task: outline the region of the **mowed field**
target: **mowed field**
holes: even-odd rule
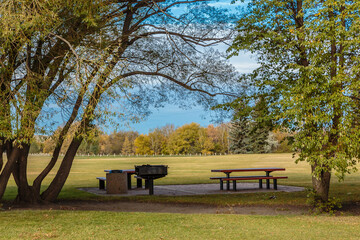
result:
[[[99,211],[56,211],[19,210],[0,212],[0,239],[136,239],[360,239],[360,216],[331,216],[293,215],[269,216],[206,214],[178,214],[103,212]],[[173,197],[149,196],[113,198],[96,196],[76,189],[80,187],[98,187],[97,176],[105,176],[104,169],[129,169],[142,164],[165,164],[169,166],[169,176],[156,180],[156,184],[176,184],[215,183],[209,180],[210,176],[221,176],[221,173],[211,173],[210,169],[231,168],[268,167],[284,167],[287,171],[275,173],[278,175],[288,176],[288,180],[280,180],[278,184],[311,187],[310,166],[306,163],[295,164],[291,154],[252,154],[248,155],[165,157],[80,157],[76,158],[69,178],[60,196],[60,200],[76,199],[86,201],[103,201],[104,205],[109,200],[129,201],[203,204],[252,206],[306,206],[306,192],[288,193],[275,192],[276,199],[269,199],[269,193],[262,193]],[[333,176],[331,186],[331,195],[342,199],[344,203],[360,204],[360,173],[353,173],[345,178],[345,182],[340,182]],[[50,157],[38,156],[31,156],[29,170],[30,178],[34,178],[47,163]],[[12,200],[16,194],[15,183],[11,180],[4,200]],[[46,179],[44,183],[48,184],[51,179]]]
[[[61,196],[63,198],[72,197],[80,197],[84,194],[76,189],[80,187],[98,187],[98,182],[96,177],[105,176],[104,169],[133,169],[134,165],[151,164],[164,164],[169,166],[168,173],[166,177],[156,180],[156,185],[167,184],[185,184],[208,183],[218,183],[218,181],[209,180],[210,176],[224,176],[224,173],[211,173],[211,169],[232,168],[250,168],[273,167],[281,167],[286,168],[286,172],[276,172],[276,176],[289,176],[288,180],[280,180],[278,184],[282,184],[311,187],[310,167],[305,163],[295,164],[291,154],[247,154],[245,155],[200,156],[162,157],[116,157],[112,156],[106,157],[77,157],[74,161],[72,169]],[[46,156],[41,156],[35,155],[30,157],[28,170],[29,174],[30,183],[46,165],[50,158]],[[5,197],[7,199],[14,198],[16,193],[15,182],[10,179],[8,190]],[[45,185],[49,183],[55,172],[54,170],[44,182]]]
[[[185,184],[208,183],[219,183],[208,178],[212,176],[225,176],[221,173],[212,173],[210,169],[233,168],[251,168],[274,167],[282,167],[287,169],[283,172],[275,172],[274,175],[279,176],[287,176],[290,178],[283,180],[279,180],[279,184],[308,187],[311,187],[311,179],[310,166],[305,162],[301,162],[297,164],[291,154],[286,153],[284,154],[253,154],[210,156],[153,157],[77,157],[74,162],[70,175],[62,192],[60,198],[78,198],[96,197],[78,190],[79,187],[98,187],[98,182],[96,177],[105,176],[104,169],[133,169],[134,165],[151,164],[164,164],[169,166],[168,173],[166,177],[156,180],[155,185],[168,184]],[[331,195],[343,199],[343,201],[360,201],[360,173],[357,172],[346,176],[345,181],[339,182],[334,173],[332,177],[331,188]],[[30,182],[34,179],[45,166],[49,160],[48,156],[30,156],[28,172]],[[4,199],[10,199],[14,198],[16,194],[15,182],[11,179]],[[304,204],[306,199],[306,192],[301,193],[286,193],[290,200],[294,200],[301,195]],[[54,170],[44,182],[44,185],[48,184],[55,173]],[[212,198],[206,197],[210,202]],[[298,204],[300,201],[294,201]]]

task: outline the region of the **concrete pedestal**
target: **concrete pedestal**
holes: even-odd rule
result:
[[[121,194],[126,193],[128,192],[127,179],[127,173],[107,173],[106,176],[106,190],[108,194]]]

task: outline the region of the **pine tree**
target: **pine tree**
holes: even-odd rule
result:
[[[260,96],[256,102],[255,106],[251,107],[249,103],[239,103],[233,107],[235,109],[235,113],[232,120],[229,133],[230,146],[230,150],[234,153],[265,153],[269,151],[268,143],[269,135],[272,128],[272,120],[271,120],[266,100],[264,96]]]
[[[264,96],[260,96],[260,97],[255,105],[251,114],[253,120],[250,127],[250,132],[249,134],[252,152],[255,153],[266,153],[268,144],[268,140],[270,132],[272,129],[272,122],[269,118],[269,113],[266,100]]]
[[[231,121],[229,134],[230,146],[230,151],[234,153],[249,153],[251,152],[250,145],[250,139],[249,135],[250,131],[249,127],[249,123],[248,119],[244,116],[242,116],[238,118],[235,118]]]

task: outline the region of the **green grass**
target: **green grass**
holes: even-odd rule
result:
[[[10,212],[0,212],[0,239],[182,239],[300,239],[360,239],[360,217],[301,216],[258,216],[202,214],[176,214],[142,213],[92,212],[48,211],[14,211]]]
[[[0,239],[155,239],[328,239],[360,239],[360,216],[312,216],[298,215],[268,216],[200,214],[125,213],[117,212],[81,211],[0,211]],[[190,203],[225,205],[257,205],[273,207],[288,205],[297,206],[306,206],[306,192],[300,192],[288,193],[276,192],[276,199],[268,199],[273,193],[258,193],[244,194],[164,197],[160,196],[118,197],[117,198],[96,196],[76,189],[80,187],[97,187],[96,176],[105,176],[104,169],[127,169],[139,164],[164,164],[169,165],[169,175],[156,181],[156,184],[174,184],[213,183],[208,177],[221,174],[211,173],[210,169],[227,168],[268,167],[285,167],[287,171],[275,173],[278,175],[287,175],[289,179],[278,182],[282,184],[307,187],[311,186],[310,167],[305,163],[295,164],[290,154],[266,154],[262,155],[239,155],[196,157],[121,158],[117,157],[80,157],[75,160],[70,176],[60,196],[62,200],[71,199],[104,201],[104,205],[109,200],[151,202]],[[356,173],[348,176],[345,181],[340,183],[333,177],[331,185],[331,196],[339,197],[345,202],[360,202],[360,174]],[[30,179],[36,177],[48,161],[48,157],[31,156],[29,169]],[[13,199],[16,194],[15,182],[11,180],[5,196],[7,200]],[[51,179],[46,179],[43,183],[48,184]]]
[[[308,164],[304,162],[295,164],[291,154],[251,154],[247,155],[208,156],[176,157],[115,157],[111,156],[107,157],[79,157],[75,159],[70,175],[60,195],[60,199],[101,200],[106,200],[110,198],[96,196],[76,189],[79,187],[98,187],[97,176],[105,176],[104,169],[125,169],[134,168],[134,165],[149,164],[165,164],[169,166],[169,174],[164,178],[156,180],[156,184],[183,184],[206,183],[216,183],[218,182],[209,180],[209,176],[223,176],[223,173],[211,173],[210,169],[229,168],[270,167],[282,167],[286,168],[286,172],[279,172],[273,173],[279,176],[288,176],[288,179],[279,181],[280,184],[308,187],[311,187],[311,181],[310,168]],[[221,204],[240,204],[245,205],[262,204],[305,205],[307,192],[290,193],[276,192],[277,200],[269,200],[267,193],[240,194],[230,195],[192,196],[177,197],[149,196],[128,197],[116,198],[121,200],[163,202]],[[332,179],[330,195],[342,199],[343,202],[356,202],[360,201],[360,173],[354,173],[346,177],[345,182],[338,182],[334,175]],[[29,175],[30,180],[34,179],[49,161],[49,157],[43,156],[30,156]],[[9,200],[13,199],[16,195],[16,189],[14,181],[10,180],[4,199]],[[48,184],[55,173],[53,171],[46,180],[45,178],[44,185]]]

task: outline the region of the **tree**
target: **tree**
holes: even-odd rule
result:
[[[156,156],[162,153],[163,151],[163,147],[166,146],[166,141],[167,141],[161,130],[162,129],[156,128],[148,134],[148,135],[150,139],[150,147]]]
[[[151,141],[149,137],[149,136],[141,134],[141,135],[136,138],[134,144],[136,148],[136,154],[145,155],[150,155],[154,154],[154,152],[151,148]]]
[[[234,110],[233,117],[230,128],[230,150],[235,153],[264,153],[269,152],[269,135],[273,126],[271,117],[268,110],[267,102],[263,96],[259,96],[255,101],[254,106],[251,106],[249,102],[238,99],[229,104],[224,104],[218,107],[220,107]]]
[[[124,144],[123,142],[122,154],[127,155],[131,154],[132,152],[133,154],[133,147],[128,137],[125,137]]]
[[[177,128],[169,138],[168,147],[170,154],[191,154],[200,153],[202,149],[201,148],[199,141],[200,137],[199,133],[200,131],[200,125],[196,123],[190,123],[192,124],[187,124],[182,126],[182,127]]]
[[[161,149],[162,149],[161,153],[164,154],[170,154],[170,152],[168,148],[168,142],[170,138],[170,137],[175,130],[175,126],[172,124],[168,124],[161,128],[160,127],[161,132],[164,137],[164,142],[163,140],[162,145]]]
[[[249,131],[250,127],[249,126],[249,121],[246,117],[242,117],[237,119],[233,119],[231,122],[229,134],[230,146],[230,151],[237,154],[252,153]]]
[[[218,126],[217,125],[217,130],[219,135],[218,140],[219,138],[219,142],[215,144],[219,146],[220,146],[221,151],[218,152],[223,153],[229,153],[229,124],[227,123],[223,123]]]
[[[213,145],[213,152],[218,153],[223,153],[227,152],[228,148],[228,128],[225,124],[221,124],[221,125],[214,127],[212,124],[207,126],[206,131],[208,137],[211,141]]]
[[[260,96],[257,100],[255,105],[250,114],[252,121],[250,125],[249,137],[250,139],[250,148],[253,153],[266,153],[267,151],[269,134],[272,129],[272,122],[271,118],[269,114],[267,103],[264,96]]]
[[[276,140],[278,144],[278,145],[275,150],[275,152],[280,153],[288,153],[292,152],[292,147],[291,145],[293,136],[292,138],[292,135],[294,134],[290,134],[285,131],[275,130],[274,132],[273,130],[273,135]]]
[[[99,140],[100,153],[103,154],[111,154],[110,147],[110,139],[109,135],[105,134],[101,134],[103,135],[100,135]]]
[[[125,140],[125,133],[122,131],[116,132],[114,131],[109,137],[109,146],[107,147],[111,148],[107,150],[110,151],[111,154],[117,154],[117,155],[121,154],[122,148],[123,148],[123,144]]]
[[[147,113],[150,105],[176,99],[179,104],[188,102],[189,97],[196,102],[208,105],[215,104],[215,96],[222,94],[229,95],[230,88],[228,82],[235,78],[233,70],[216,51],[206,51],[204,48],[228,39],[228,25],[230,21],[225,12],[209,6],[203,0],[185,1],[144,0],[136,1],[88,1],[84,0],[64,1],[59,0],[39,1],[8,1],[0,0],[0,90],[0,200],[4,194],[9,178],[13,176],[18,188],[17,201],[24,202],[54,201],[60,192],[70,172],[75,155],[83,141],[88,137],[97,122],[104,122],[113,112],[111,108],[113,103],[121,101],[121,106],[126,106],[115,116],[122,119],[132,113],[136,120],[140,114]],[[50,161],[33,182],[29,183],[27,174],[28,156],[31,140],[37,131],[47,131],[40,122],[51,121],[54,111],[49,106],[57,104],[62,111],[64,118]],[[62,147],[65,154],[51,183],[41,191],[42,183],[56,164]],[[75,122],[79,122],[72,135],[68,148],[63,146],[65,139]],[[172,8],[189,6],[188,10],[179,16],[171,13]],[[5,164],[2,158],[5,151],[8,159]]]
[[[41,153],[44,147],[42,143],[42,141],[41,136],[34,136],[34,140],[33,138],[29,151],[31,153]]]
[[[266,96],[271,104],[270,108],[272,116],[276,121],[277,125],[296,133],[293,146],[297,152],[297,161],[306,161],[311,165],[313,185],[318,200],[323,202],[328,201],[331,174],[334,170],[340,179],[344,179],[344,174],[352,172],[359,157],[359,118],[357,113],[359,104],[359,87],[358,82],[359,72],[359,46],[360,2],[343,0],[275,0],[263,1],[251,0],[245,12],[241,14],[237,28],[238,34],[230,50],[234,56],[241,50],[246,50],[256,54],[260,67],[246,78],[254,87],[254,92],[247,92],[249,99],[254,99],[260,95]]]
[[[233,117],[229,127],[229,150],[234,153],[252,153],[250,133],[250,118],[251,108],[248,103],[238,99],[229,104],[231,105],[227,104],[220,106],[226,109],[226,110],[233,109],[234,111]]]
[[[202,154],[211,154],[215,152],[215,145],[211,138],[209,137],[207,129],[201,127],[198,133],[199,134],[199,138],[198,143]]]

